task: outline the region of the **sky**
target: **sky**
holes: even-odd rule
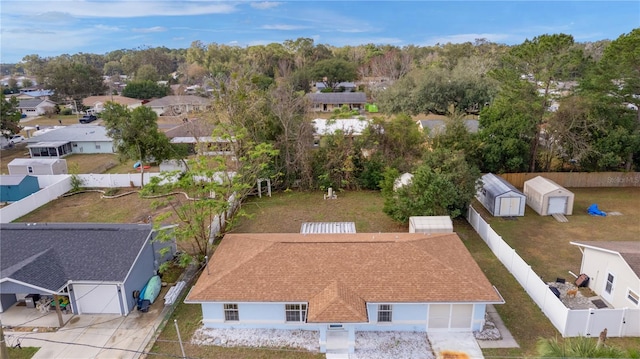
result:
[[[80,53],[104,54],[114,50],[152,47],[187,48],[195,41],[244,47],[293,40],[301,37],[312,38],[315,44],[325,44],[338,47],[366,44],[405,46],[409,45],[424,46],[449,43],[459,43],[484,38],[492,42],[514,45],[543,34],[563,33],[572,35],[577,42],[612,40],[640,26],[640,1],[560,1],[337,1],[320,0],[308,1],[227,1],[121,0],[99,1],[56,0],[48,1],[16,0],[0,0],[0,63],[18,63],[25,55],[36,54],[43,57]]]

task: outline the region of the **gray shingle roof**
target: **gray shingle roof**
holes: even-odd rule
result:
[[[174,105],[182,105],[186,104],[197,105],[205,105],[209,104],[212,100],[203,97],[192,95],[186,95],[180,96],[170,95],[159,99],[153,100],[143,105],[149,107],[162,107]]]
[[[0,279],[10,278],[53,291],[59,290],[68,280],[103,281],[113,281],[120,282],[124,280],[151,233],[152,225],[121,224],[24,223],[11,223],[0,226]]]
[[[307,94],[307,95],[313,103],[332,104],[342,104],[359,103],[363,104],[367,101],[365,93],[361,92],[341,92],[337,93],[311,93]]]

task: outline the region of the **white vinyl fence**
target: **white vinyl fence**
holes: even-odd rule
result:
[[[597,336],[606,327],[610,337],[640,336],[640,309],[599,309],[575,310],[567,308],[553,293],[535,272],[531,268],[489,225],[471,205],[468,211],[467,220],[489,247],[495,255],[525,290],[560,333],[565,337],[588,336]]]
[[[14,202],[0,209],[0,223],[9,223],[29,213],[39,207],[57,198],[70,190],[71,190],[71,175],[43,175],[38,177],[39,186],[41,190],[26,197],[19,201]]]

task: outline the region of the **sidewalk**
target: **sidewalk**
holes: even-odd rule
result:
[[[498,340],[477,340],[479,346],[484,349],[491,348],[518,348],[519,346],[513,337],[510,332],[506,327],[493,305],[488,305],[486,310],[489,317],[491,321],[495,324],[501,335],[502,339]]]

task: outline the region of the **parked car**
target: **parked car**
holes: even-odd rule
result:
[[[92,122],[98,119],[97,118],[95,115],[85,115],[79,119],[79,122],[84,124]]]
[[[12,135],[9,140],[9,141],[11,144],[15,144],[20,143],[26,141],[25,137],[24,137],[21,135]]]

